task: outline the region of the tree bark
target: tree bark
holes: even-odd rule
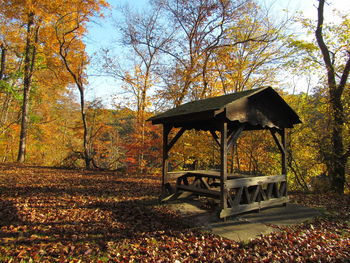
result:
[[[83,145],[84,151],[83,156],[85,163],[86,168],[89,169],[91,168],[92,161],[90,149],[89,144],[89,139],[88,126],[86,116],[85,107],[85,103],[84,88],[82,85],[78,85],[78,87],[80,95],[80,106],[81,116],[83,124],[83,131],[84,129],[83,138]]]
[[[0,70],[0,80],[2,80],[4,75],[5,69],[6,53],[7,50],[6,49],[4,46],[1,46],[1,55]]]
[[[336,74],[333,61],[332,61],[329,50],[323,38],[324,8],[325,0],[319,0],[317,29],[315,33],[317,42],[323,57],[327,72],[327,81],[329,96],[329,100],[331,111],[331,135],[330,133],[331,140],[330,159],[327,165],[328,171],[332,184],[332,189],[339,193],[343,193],[345,184],[345,168],[348,156],[345,152],[343,137],[343,129],[345,120],[344,115],[344,109],[342,99],[343,92],[349,75],[350,67],[350,50],[348,53],[348,58],[340,80],[339,84],[336,83]]]
[[[23,94],[21,123],[19,147],[18,151],[17,162],[22,163],[25,161],[26,150],[27,142],[28,116],[29,110],[29,101],[31,86],[32,75],[34,70],[34,66],[36,54],[36,49],[35,45],[38,40],[38,27],[34,33],[34,44],[32,37],[32,28],[34,24],[34,13],[30,13],[28,16],[26,42],[24,58]]]

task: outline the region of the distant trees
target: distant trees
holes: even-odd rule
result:
[[[122,36],[120,43],[130,51],[124,56],[113,54],[113,47],[109,47],[103,50],[102,56],[104,72],[122,82],[123,91],[130,95],[135,106],[137,122],[134,139],[139,148],[136,157],[139,167],[143,167],[143,156],[146,152],[144,146],[146,125],[144,115],[160,105],[173,106],[179,105],[189,100],[199,99],[252,88],[260,85],[272,83],[277,70],[287,53],[281,40],[286,21],[279,24],[273,23],[269,15],[253,1],[247,0],[234,1],[218,0],[193,1],[177,0],[171,0],[161,1],[155,0],[150,2],[150,7],[141,13],[125,8],[121,12],[123,19],[118,22],[118,29]]]
[[[280,37],[285,24],[282,22],[278,25],[271,22],[269,14],[262,9],[253,1],[226,1],[218,0],[196,1],[169,0],[167,1],[152,1],[155,6],[162,6],[165,20],[170,21],[171,42],[165,49],[161,49],[164,68],[159,74],[165,85],[163,93],[166,99],[172,101],[174,105],[178,105],[189,99],[198,99],[254,87],[253,79],[259,79],[261,83],[271,83],[273,79],[273,70],[262,70],[270,67],[276,69],[284,54]]]
[[[65,92],[69,84],[79,79],[79,84],[85,81],[83,75],[72,79],[66,78],[80,66],[85,67],[75,59],[73,67],[68,58],[68,52],[79,54],[85,52],[85,47],[82,41],[82,35],[86,29],[86,23],[89,18],[100,13],[100,8],[107,5],[103,0],[90,2],[75,0],[65,2],[41,0],[37,1],[1,1],[0,8],[0,14],[1,18],[0,27],[1,66],[0,71],[2,91],[6,94],[3,101],[4,116],[8,116],[10,103],[14,98],[21,101],[21,108],[19,112],[21,120],[17,161],[21,163],[25,161],[29,126],[31,121],[31,111],[33,88],[37,94],[41,88],[54,95],[54,89],[61,89],[61,93]],[[64,63],[59,62],[59,56],[64,57]],[[56,31],[59,19],[60,31]],[[63,71],[61,70],[69,65],[69,70]],[[76,24],[78,29],[70,32]],[[62,28],[68,29],[63,33]],[[69,43],[65,41],[68,37]]]
[[[124,19],[120,31],[122,35],[122,43],[130,51],[122,66],[120,62],[121,57],[115,57],[111,50],[105,49],[102,56],[103,62],[103,69],[109,76],[123,81],[122,89],[132,96],[132,100],[136,114],[136,121],[134,129],[134,144],[132,148],[136,151],[137,166],[142,172],[145,168],[146,164],[144,159],[146,143],[146,119],[149,114],[149,106],[151,102],[151,96],[152,88],[159,82],[155,73],[156,68],[160,67],[159,58],[160,50],[164,49],[170,43],[170,38],[164,35],[165,30],[159,22],[161,10],[159,7],[152,10],[150,13],[142,14],[132,11],[127,8],[123,10]],[[125,68],[125,64],[130,66],[132,68]]]
[[[193,1],[175,0],[158,1],[153,0],[149,9],[143,11],[142,15],[131,12],[124,12],[125,21],[120,22],[120,30],[123,34],[122,44],[131,48],[128,57],[138,57],[146,65],[144,58],[149,59],[152,53],[152,66],[143,73],[151,74],[158,80],[152,85],[159,88],[157,99],[161,99],[168,104],[179,105],[189,99],[193,100],[244,89],[248,89],[263,84],[274,82],[274,73],[287,54],[281,39],[287,22],[273,23],[268,13],[258,6],[255,1],[247,0],[234,1],[218,0]],[[107,73],[113,59],[113,54],[108,54],[108,59],[105,58]],[[127,79],[119,74],[118,78],[127,83]],[[128,72],[129,76],[133,73],[128,70],[123,70]],[[135,76],[139,73],[134,71]]]

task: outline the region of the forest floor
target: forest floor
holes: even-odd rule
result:
[[[70,170],[41,167],[21,166],[13,164],[0,164],[0,262],[272,262],[347,262],[350,257],[350,195],[343,196],[324,194],[295,194],[290,196],[292,201],[306,206],[322,208],[325,214],[311,222],[289,226],[275,226],[279,231],[261,236],[248,242],[235,242],[198,229],[181,214],[158,202],[160,180],[158,176],[139,176],[97,171]]]

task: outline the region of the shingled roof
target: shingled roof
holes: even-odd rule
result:
[[[293,125],[301,122],[298,116],[293,110],[278,94],[275,90],[270,87],[263,87],[254,89],[205,99],[189,102],[154,116],[149,119],[154,124],[169,124],[178,127],[186,126],[191,129],[191,123],[193,124],[193,128],[198,127],[198,123],[212,122],[216,119],[224,117],[231,122],[239,121],[241,123],[247,123],[251,126],[259,126],[258,128],[272,127],[279,128],[293,127]]]

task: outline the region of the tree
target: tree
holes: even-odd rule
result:
[[[15,21],[10,26],[21,23],[25,28],[23,36],[24,45],[23,56],[23,95],[21,115],[21,121],[20,140],[17,161],[22,163],[24,162],[26,149],[26,143],[28,124],[29,99],[31,88],[33,73],[35,69],[35,64],[37,52],[37,46],[39,39],[39,30],[42,17],[41,18],[37,11],[38,6],[34,3],[27,1],[23,3],[19,3],[15,1],[8,1],[0,6],[3,18]],[[3,49],[2,50],[2,62],[5,61],[4,45],[2,45]]]
[[[286,33],[284,31],[289,22],[288,18],[278,23],[273,23],[270,18],[268,12],[265,11],[255,3],[250,3],[245,6],[245,11],[227,30],[227,37],[232,44],[216,50],[214,54],[212,74],[216,76],[215,81],[220,84],[219,90],[225,93],[236,92],[262,86],[267,84],[272,85],[274,82],[279,69],[287,56],[289,52],[284,46],[282,39]]]
[[[169,0],[165,1],[154,1],[153,4],[163,6],[165,18],[171,22],[172,34],[172,40],[166,49],[161,49],[163,54],[166,67],[160,74],[166,85],[165,98],[177,105],[188,99],[194,100],[243,89],[248,89],[257,84],[272,82],[272,72],[276,70],[278,64],[284,56],[282,41],[280,41],[281,33],[286,26],[288,19],[277,24],[271,22],[269,15],[253,1],[233,1],[213,0],[199,1]],[[267,65],[273,65],[270,69]]]
[[[344,105],[343,98],[344,90],[347,86],[347,82],[350,70],[350,48],[349,43],[339,51],[330,49],[325,40],[324,35],[324,8],[325,0],[319,0],[319,4],[317,9],[318,19],[315,34],[318,46],[321,52],[327,74],[327,84],[329,96],[331,128],[331,144],[328,167],[329,176],[331,177],[333,190],[340,193],[344,193],[346,163],[350,155],[350,145],[347,149],[344,145],[344,138],[343,133],[345,120],[344,111]],[[350,27],[349,18],[346,18],[345,24],[349,31]],[[340,59],[342,64],[337,66],[336,63],[336,59]],[[336,53],[341,52],[342,57],[338,58]],[[348,35],[342,37],[349,37]]]
[[[11,52],[15,54],[19,67],[9,74],[9,76],[22,76],[22,80],[18,81],[17,85],[22,85],[21,121],[19,146],[18,151],[17,161],[22,163],[25,159],[27,144],[27,138],[29,114],[29,106],[33,80],[37,65],[36,66],[38,54],[42,49],[39,44],[40,40],[40,30],[45,27],[43,21],[46,22],[49,16],[47,2],[43,0],[41,1],[26,1],[22,2],[16,1],[5,1],[0,4],[0,10],[1,16],[6,22],[1,23],[3,38],[2,45],[2,65],[1,72],[2,78],[7,65],[6,64],[7,51],[11,50]],[[13,83],[7,87],[13,88]],[[14,74],[17,70],[20,74]]]
[[[4,72],[6,69],[7,79],[7,87],[8,93],[21,99],[21,106],[20,113],[21,119],[20,124],[19,143],[17,161],[24,162],[26,157],[28,132],[30,125],[31,112],[30,107],[32,100],[33,89],[51,87],[51,92],[58,87],[62,88],[66,88],[69,82],[61,72],[60,65],[58,64],[57,53],[53,52],[54,38],[53,18],[55,13],[59,13],[66,8],[70,3],[63,4],[58,2],[45,0],[29,1],[24,1],[10,0],[8,1],[2,1],[0,5],[0,15],[5,20],[0,22],[1,31],[2,63],[1,72],[2,78],[4,78]],[[49,76],[42,77],[49,72],[51,73],[49,86],[46,82]],[[5,100],[3,111],[6,110],[9,100]],[[17,64],[15,67],[10,64]],[[21,96],[18,91],[21,91]]]
[[[122,45],[130,50],[131,55],[123,59],[119,58],[108,49],[103,50],[103,71],[112,77],[123,82],[123,90],[132,96],[132,100],[136,107],[134,107],[136,112],[136,118],[133,149],[136,149],[136,153],[137,165],[141,172],[145,169],[144,157],[145,153],[146,129],[147,131],[146,122],[147,111],[152,102],[150,94],[158,82],[156,76],[155,71],[159,64],[159,58],[160,50],[165,48],[171,41],[169,37],[163,35],[164,29],[160,22],[161,7],[153,8],[149,13],[145,12],[140,14],[127,8],[123,9],[123,16],[124,20],[119,29],[122,34]],[[118,62],[121,60],[129,63],[133,68],[128,70]]]
[[[225,44],[226,30],[228,26],[240,11],[240,9],[247,1],[237,1],[235,2],[223,0],[207,0],[203,1],[199,0],[194,1],[176,0],[168,0],[166,1],[154,1],[154,4],[162,7],[173,31],[169,31],[172,35],[172,45],[168,45],[167,48],[162,49],[163,54],[165,54],[170,62],[168,69],[162,72],[162,76],[167,86],[166,94],[168,99],[172,100],[175,105],[180,105],[188,95],[194,94],[197,99],[205,97],[207,89],[207,85],[208,65],[215,49]],[[192,88],[193,84],[202,76],[203,90],[197,95]]]
[[[23,163],[25,159],[26,146],[27,130],[28,119],[29,103],[29,99],[31,87],[31,83],[36,59],[37,50],[36,46],[38,43],[39,26],[35,21],[35,14],[33,10],[28,10],[27,16],[26,27],[26,37],[24,59],[23,85],[23,96],[22,113],[21,124],[20,141],[18,154],[17,161]]]
[[[344,132],[346,131],[346,115],[348,111],[347,103],[345,98],[349,92],[347,83],[350,69],[350,49],[349,45],[350,19],[347,14],[343,15],[339,12],[340,18],[340,23],[325,23],[324,16],[325,0],[319,0],[317,11],[317,21],[313,21],[302,17],[300,19],[301,24],[308,30],[309,35],[313,33],[315,38],[312,41],[302,40],[295,37],[290,40],[291,45],[296,48],[296,55],[294,58],[297,62],[294,66],[298,67],[301,65],[307,71],[313,70],[313,74],[319,77],[318,87],[314,88],[318,98],[318,102],[324,105],[316,110],[324,115],[322,119],[313,125],[324,128],[318,131],[318,135],[315,139],[317,147],[315,147],[327,168],[326,170],[331,182],[331,187],[335,192],[343,193],[346,180],[345,176],[346,172],[346,166],[350,153],[350,145]]]
[[[85,74],[86,66],[89,62],[82,39],[86,30],[86,23],[92,16],[100,14],[100,7],[105,7],[108,5],[102,0],[89,2],[82,1],[73,2],[69,9],[68,9],[63,13],[56,13],[55,31],[58,44],[58,53],[63,62],[66,69],[71,76],[79,92],[80,100],[80,108],[81,118],[83,125],[83,152],[82,156],[85,162],[86,168],[91,168],[93,156],[91,150],[91,139],[89,135],[90,133],[86,116],[85,101],[85,92],[86,76]]]

